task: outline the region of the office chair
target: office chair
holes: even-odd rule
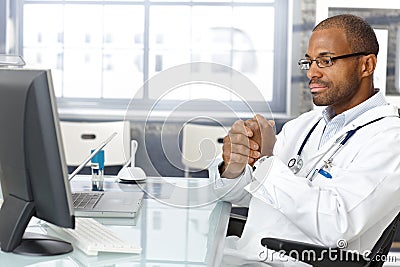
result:
[[[236,236],[241,237],[246,221],[248,214],[248,208],[246,207],[232,206],[228,223],[227,233],[226,236]]]
[[[361,255],[352,251],[336,248],[331,248],[297,241],[273,238],[264,238],[261,240],[261,244],[269,249],[282,252],[292,257],[309,264],[315,267],[338,267],[342,266],[349,267],[381,267],[384,263],[384,259],[390,250],[400,217],[400,212],[385,230],[375,245],[366,259]],[[316,253],[310,257],[309,251],[313,251]]]
[[[207,169],[215,157],[222,153],[223,138],[228,134],[228,129],[222,126],[213,126],[188,123],[183,127],[182,138],[182,158],[181,160],[185,168],[185,177],[189,177],[190,169],[201,170]]]
[[[111,142],[104,147],[105,155],[105,166],[116,167],[116,169],[125,164],[130,159],[130,125],[129,121],[97,122],[78,122],[60,121],[60,125],[67,166],[77,166],[81,164],[86,157],[90,154],[90,150],[94,148],[109,137],[113,132],[117,132],[117,134]],[[90,162],[88,164],[89,167]]]

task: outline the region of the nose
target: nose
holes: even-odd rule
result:
[[[311,80],[313,78],[320,78],[322,75],[321,68],[318,67],[316,63],[317,62],[312,61],[312,63],[311,63],[308,71],[307,72],[307,77]]]

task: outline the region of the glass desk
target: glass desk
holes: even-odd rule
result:
[[[0,252],[0,261],[2,265],[15,267],[24,266],[36,267],[49,266],[63,267],[68,266],[126,266],[165,267],[184,266],[188,267],[195,266],[218,266],[221,259],[225,236],[231,205],[225,202],[219,202],[214,196],[209,184],[209,179],[199,178],[148,178],[145,182],[136,184],[121,184],[116,182],[115,177],[105,177],[105,190],[126,191],[144,190],[146,194],[140,211],[136,219],[98,219],[120,236],[142,247],[142,252],[138,254],[101,253],[97,256],[88,256],[77,249],[67,255],[47,257],[31,257],[18,255],[11,253]],[[90,190],[91,184],[89,176],[77,176],[72,181],[71,185],[72,191],[81,190]],[[31,232],[46,233],[46,227],[38,219],[33,218],[27,230]]]

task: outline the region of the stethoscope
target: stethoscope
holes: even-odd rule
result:
[[[323,170],[324,167],[331,166],[333,161],[333,158],[348,141],[357,131],[366,126],[373,123],[379,121],[385,117],[382,117],[371,121],[363,125],[359,126],[354,129],[348,131],[342,135],[338,138],[336,140],[329,149],[325,152],[311,169],[307,176],[305,177],[309,177],[311,173],[313,175],[309,178],[311,182],[318,172],[326,177],[331,178],[329,173]],[[301,155],[305,145],[308,141],[311,135],[319,123],[321,119],[315,123],[306,136],[299,149],[295,158],[290,159],[287,166],[291,169],[294,174],[296,174],[302,169],[303,165],[303,161]],[[332,150],[338,143],[338,146],[331,155],[328,160],[324,161],[324,163],[322,167],[318,169],[315,168],[318,163],[326,156],[328,152]]]
[[[306,136],[299,149],[295,158],[290,159],[288,163],[288,167],[291,169],[294,174],[296,174],[300,171],[303,166],[303,161],[301,158],[301,154],[303,150],[305,145],[308,141],[311,135],[319,123],[319,121],[322,119],[319,119],[313,126],[310,130]]]

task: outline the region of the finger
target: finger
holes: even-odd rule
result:
[[[245,126],[246,126],[252,130],[253,132],[259,129],[259,126],[256,120],[247,120],[245,124]]]
[[[224,139],[224,141],[222,147],[222,157],[225,162],[229,162],[230,160],[231,148],[231,144],[229,136],[225,136]]]
[[[264,135],[267,133],[271,133],[276,131],[274,129],[275,123],[273,120],[268,120],[268,121],[262,116],[258,114],[255,117],[260,127],[261,132],[263,136],[263,137],[267,137]]]
[[[255,163],[256,159],[249,157],[248,160],[248,164],[252,166],[253,166],[253,163]]]
[[[275,125],[275,121],[273,120],[266,120],[262,115],[258,114],[257,113],[254,117],[254,119],[259,125],[261,127],[266,128],[264,127],[269,127],[273,128]]]
[[[231,154],[237,154],[246,157],[258,158],[262,155],[261,154],[258,150],[257,152],[258,145],[255,143],[254,147],[255,149],[250,148],[246,145],[237,144],[231,143],[229,138],[228,136],[222,147],[222,155],[223,159],[227,162],[231,161]]]
[[[249,148],[251,148],[251,144],[253,144],[253,148],[255,144],[251,143],[249,137],[246,136],[242,134],[231,134],[233,133],[229,134],[230,143],[234,144],[235,145],[241,145],[245,146]]]
[[[276,140],[275,129],[274,127],[275,123],[271,120],[267,121],[264,117],[258,114],[255,116],[255,120],[259,123],[261,135],[262,140],[261,151],[260,151],[262,155],[269,155],[269,156],[273,154],[273,150]]]
[[[254,116],[254,120],[257,121],[258,124],[261,128],[269,126],[270,128],[271,126],[263,116],[259,114],[257,114]]]
[[[275,121],[271,120],[268,120],[268,122],[272,128],[273,127],[275,126]]]
[[[259,150],[260,147],[258,143],[255,141],[251,139],[249,141],[249,148],[253,150]]]
[[[253,122],[253,120],[251,119],[247,119],[244,124],[247,126]]]
[[[255,150],[250,150],[249,157],[256,159],[257,159],[261,157],[261,153],[259,151]]]
[[[229,132],[230,133],[238,134],[242,134],[246,136],[251,137],[253,134],[252,130],[248,127],[247,128],[243,120],[237,120],[232,126]]]
[[[251,149],[245,146],[241,145],[232,145],[231,149],[231,153],[234,153],[254,158],[258,158],[262,155],[261,154],[259,151]]]
[[[223,146],[226,144],[230,144],[231,142],[229,135],[225,135],[227,136],[224,136],[223,141]]]

